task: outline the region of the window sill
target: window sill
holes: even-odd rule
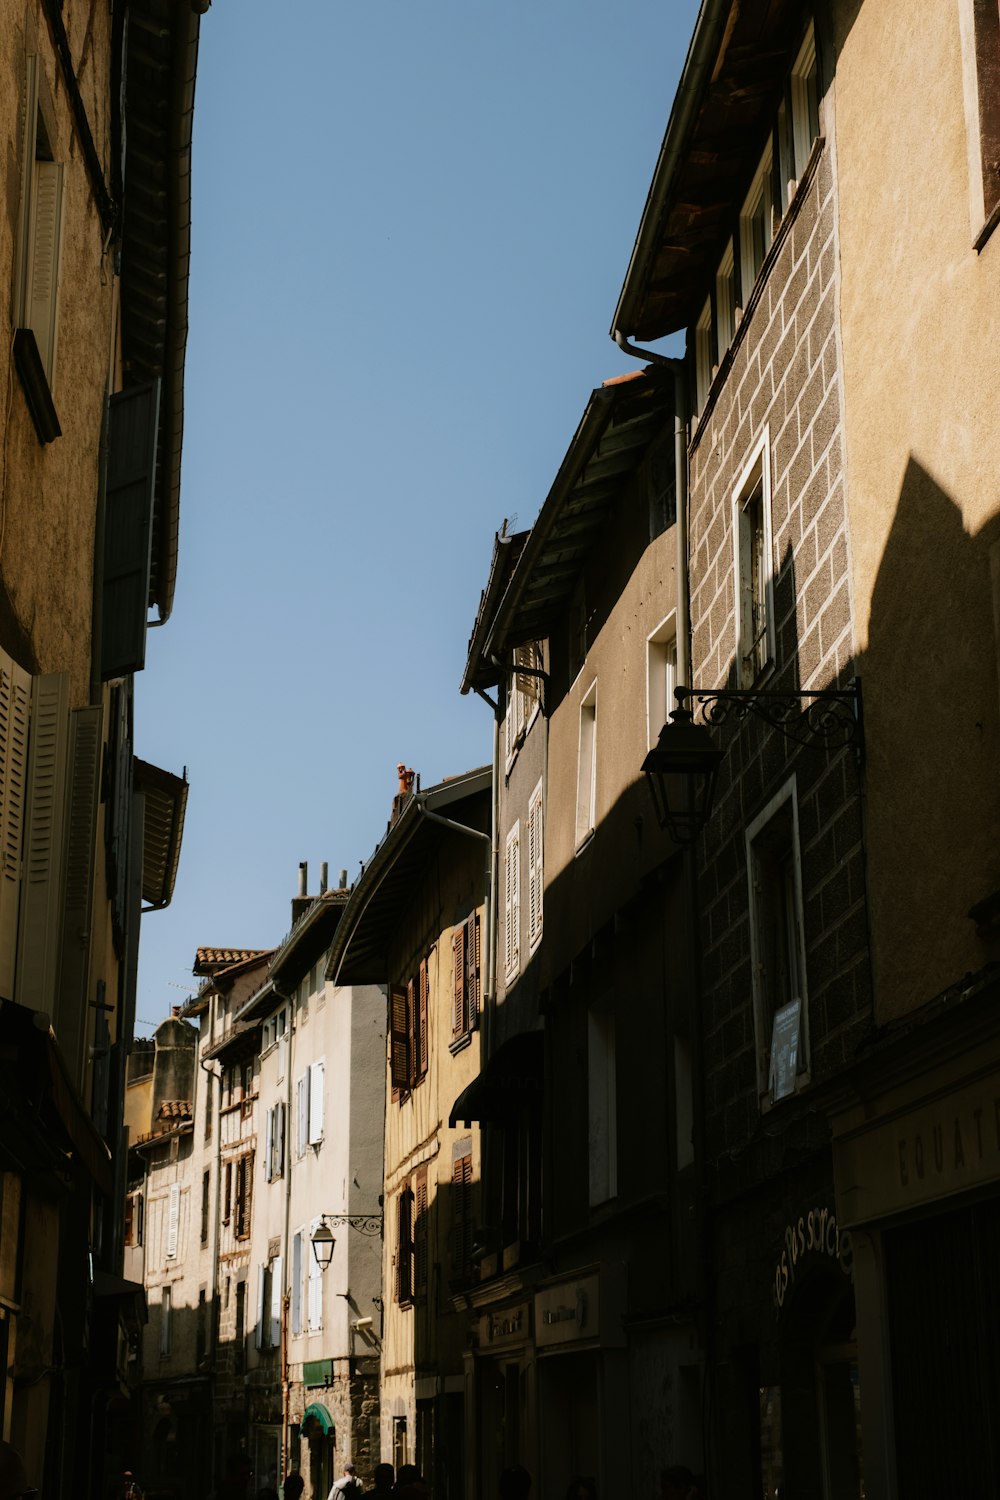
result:
[[[1000,221],[1000,200],[997,201],[973,243],[977,254],[982,252]]]
[[[449,1045],[449,1050],[452,1055],[459,1053],[470,1045],[472,1041],[472,1032],[471,1030],[453,1038]]]
[[[13,349],[14,359],[27,405],[40,443],[44,445],[62,435],[47,376],[41,358],[33,330],[29,328],[19,328],[15,331]]]
[[[595,829],[591,828],[577,844],[574,857],[577,857],[589,848],[593,842],[595,834]]]
[[[769,1091],[759,1095],[759,1105],[761,1116],[765,1115],[776,1109],[788,1105],[811,1087],[812,1082],[811,1074],[808,1070],[796,1076],[795,1085],[793,1090],[779,1099],[773,1099]]]

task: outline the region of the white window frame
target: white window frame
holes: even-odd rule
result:
[[[296,1084],[296,1149],[297,1159],[305,1157],[309,1141],[309,1070],[307,1069],[299,1077]]]
[[[696,405],[699,414],[704,411],[713,378],[712,317],[711,299],[707,298],[696,323],[694,335],[695,343]]]
[[[735,279],[735,262],[733,245],[731,240],[716,271],[716,335],[718,358],[720,364],[734,337],[737,329]]]
[[[647,638],[647,692],[646,696],[647,748],[652,748],[657,744],[660,732],[677,706],[673,693],[677,680],[676,612],[672,610]]]
[[[736,613],[736,662],[738,687],[745,690],[760,681],[773,667],[776,656],[774,596],[774,567],[771,511],[770,428],[766,427],[748,460],[733,491],[732,508]],[[753,639],[753,614],[757,596],[754,588],[753,549],[754,531],[748,519],[748,505],[760,482],[761,489],[761,563],[763,570],[759,601],[764,612],[763,653],[760,663],[756,667],[750,658]]]
[[[319,1059],[310,1064],[309,1073],[309,1117],[307,1139],[310,1146],[320,1147],[324,1138],[325,1112],[325,1060]]]
[[[795,180],[800,180],[819,130],[818,116],[819,111],[817,61],[814,27],[811,20],[801,47],[792,67],[790,80],[791,116],[791,137]]]
[[[741,281],[744,303],[748,300],[773,240],[773,205],[771,175],[773,170],[773,142],[769,135],[766,145],[740,213],[739,228],[741,263]],[[763,235],[763,250],[758,263],[754,244],[753,225],[759,213],[762,213]]]
[[[177,1260],[179,1252],[180,1222],[180,1186],[176,1183],[170,1186],[168,1196],[167,1222],[165,1252],[165,1260]]]
[[[810,1082],[809,1015],[800,840],[796,778],[794,773],[745,829],[745,844],[750,910],[750,937],[754,1024],[756,1047],[758,1097],[763,1110],[771,1107],[769,1079],[773,1018],[770,993],[765,982],[760,927],[761,856],[759,850],[761,839],[787,804],[791,803],[791,826],[790,851],[792,867],[795,931],[794,936],[799,994],[793,997],[801,1001],[799,1044],[795,1092],[799,1091]]]
[[[509,831],[505,843],[504,874],[504,931],[505,979],[509,983],[518,975],[520,964],[520,821],[516,820]]]
[[[595,677],[581,700],[580,707],[576,818],[576,850],[580,850],[592,838],[596,825],[597,748],[597,681]]]
[[[529,895],[528,904],[529,926],[529,951],[534,951],[542,936],[543,917],[544,869],[544,815],[543,782],[540,778],[529,800],[528,813],[528,873]]]
[[[307,1281],[306,1328],[309,1334],[321,1331],[323,1327],[323,1280],[322,1269],[318,1263],[311,1247],[311,1240],[322,1220],[317,1217],[311,1221],[309,1236],[309,1254],[307,1258],[308,1272]]]
[[[292,1241],[292,1257],[290,1295],[290,1317],[292,1335],[299,1336],[303,1331],[304,1279],[304,1255],[311,1253],[311,1245],[306,1228],[302,1227],[294,1233]]]

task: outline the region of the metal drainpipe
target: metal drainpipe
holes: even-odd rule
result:
[[[288,1257],[288,1243],[290,1220],[291,1176],[291,1161],[290,1136],[293,1064],[294,999],[273,984],[273,991],[278,1000],[288,1006],[286,1073],[286,1109],[283,1146],[284,1154],[283,1166],[285,1187],[284,1217],[282,1241],[282,1274],[281,1319],[279,1336],[282,1389],[282,1447],[281,1456],[282,1478],[287,1474],[289,1461],[290,1399],[290,1386],[288,1356],[288,1321],[290,1306],[290,1269]]]
[[[676,501],[676,581],[678,626],[676,631],[677,654],[677,686],[690,686],[690,608],[688,556],[687,413],[687,390],[685,365],[683,360],[633,345],[616,327],[613,334],[616,344],[626,354],[670,369],[674,377],[674,446]]]
[[[484,988],[484,1017],[488,1020],[485,1029],[486,1053],[488,1058],[491,1039],[491,1012],[493,976],[492,969],[492,926],[494,919],[493,876],[495,853],[495,792],[491,799],[492,807],[491,814],[492,832],[486,833],[438,814],[425,805],[428,794],[417,792],[412,794],[415,805],[422,816],[456,832],[465,834],[484,841],[487,845],[486,879],[485,884],[485,924],[488,944],[487,959],[487,984]],[[494,768],[495,772],[498,740],[497,723],[494,718]],[[495,773],[493,783],[495,788]]]

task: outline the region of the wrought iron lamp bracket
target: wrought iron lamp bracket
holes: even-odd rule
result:
[[[813,748],[838,749],[852,747],[861,763],[863,755],[861,680],[856,676],[848,689],[786,692],[767,690],[710,690],[681,686],[674,688],[679,708],[689,710],[694,718],[709,726],[721,725],[733,720],[740,722],[750,717],[759,718],[796,744]]]
[[[331,1228],[345,1225],[356,1230],[361,1234],[374,1237],[381,1234],[383,1229],[383,1213],[353,1215],[343,1214],[320,1214],[321,1223]]]

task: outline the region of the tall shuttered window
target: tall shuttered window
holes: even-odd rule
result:
[[[540,780],[529,801],[528,818],[528,907],[529,944],[532,949],[540,941],[542,930],[544,875],[543,864],[543,786]]]
[[[477,1023],[480,1002],[481,970],[481,926],[479,913],[472,913],[453,935],[453,1000],[452,1029],[453,1039],[466,1038]]]
[[[406,1305],[413,1301],[413,1217],[414,1195],[408,1184],[398,1195],[396,1201],[396,1246],[395,1291],[397,1304]]]
[[[504,867],[504,972],[508,984],[517,976],[520,963],[520,822],[515,822],[507,837],[505,848]]]

